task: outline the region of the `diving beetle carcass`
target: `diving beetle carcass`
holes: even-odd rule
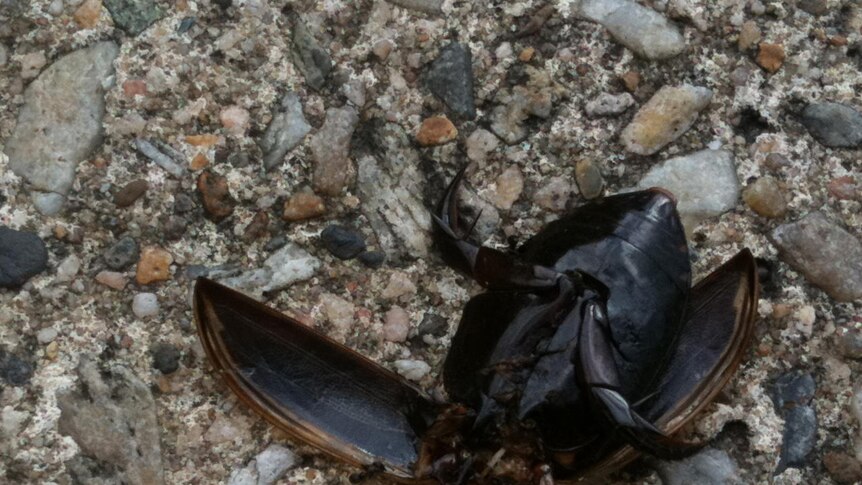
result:
[[[445,360],[442,376],[449,402],[432,399],[408,381],[319,332],[214,281],[199,278],[195,287],[194,310],[200,337],[212,365],[241,400],[285,433],[351,465],[380,472],[401,483],[482,484],[571,483],[617,470],[642,453],[669,460],[690,455],[700,447],[676,436],[716,395],[731,378],[750,346],[759,291],[756,261],[746,248],[692,287],[687,241],[672,195],[660,189],[625,193],[589,202],[548,225],[514,253],[472,244],[456,203],[463,170],[454,179],[433,215],[435,243],[446,263],[487,288],[468,302]]]

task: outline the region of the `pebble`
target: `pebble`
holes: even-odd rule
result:
[[[250,115],[248,111],[242,107],[233,105],[222,109],[219,115],[220,121],[222,125],[230,134],[239,136],[244,134],[249,125],[250,119]]]
[[[548,118],[551,113],[553,96],[548,89],[534,87],[529,89],[522,86],[516,86],[505,100],[505,104],[497,106],[491,111],[491,130],[507,144],[512,145],[519,143],[527,138],[529,132],[524,123],[530,116],[536,116],[542,118]]]
[[[407,273],[400,271],[396,271],[391,274],[388,284],[381,293],[381,297],[387,299],[395,299],[403,296],[416,294],[417,289],[411,278]]]
[[[824,146],[835,148],[856,148],[862,146],[862,113],[853,107],[843,104],[831,102],[811,103],[802,112],[802,123],[816,140]]]
[[[410,10],[432,14],[440,14],[442,11],[442,6],[445,0],[387,0],[388,2]]]
[[[9,386],[24,386],[28,384],[34,372],[33,365],[16,354],[9,353],[0,348],[0,376]]]
[[[0,225],[0,287],[7,288],[12,288],[20,286],[27,282],[30,278],[42,272],[47,268],[48,258],[47,250],[43,241],[37,234],[31,232],[19,231]]]
[[[297,15],[292,15],[293,29],[292,42],[294,63],[304,77],[308,86],[315,90],[320,90],[324,85],[333,67],[330,55],[317,41],[303,20]]]
[[[495,183],[496,189],[491,199],[492,203],[498,208],[504,210],[509,210],[512,206],[520,197],[523,191],[524,185],[523,177],[520,168],[514,164],[507,168],[496,178]]]
[[[590,159],[581,159],[576,163],[575,174],[576,181],[581,194],[585,198],[589,200],[601,196],[604,184],[604,180],[600,169],[597,164]]]
[[[338,329],[343,331],[348,329],[352,326],[354,321],[355,307],[352,303],[336,295],[329,293],[322,293],[319,301],[322,313],[331,324]]]
[[[314,163],[313,184],[316,191],[325,195],[336,196],[346,187],[352,183],[355,177],[355,170],[349,156],[350,140],[359,121],[358,113],[354,107],[345,106],[341,108],[329,108],[326,112],[326,118],[324,124],[312,138],[309,145]]]
[[[402,359],[393,362],[397,372],[408,380],[419,381],[430,372],[431,368],[426,362],[419,360]]]
[[[14,130],[5,143],[5,152],[9,159],[9,166],[15,174],[23,178],[31,185],[33,199],[40,198],[36,208],[46,215],[58,213],[74,181],[77,164],[90,156],[102,141],[102,119],[105,113],[104,88],[114,76],[113,62],[120,49],[115,43],[107,41],[94,44],[66,55],[54,62],[27,86]]]
[[[153,0],[103,0],[103,3],[110,13],[115,25],[123,30],[131,36],[135,36],[139,34],[162,17],[163,13]]]
[[[149,141],[142,138],[138,138],[133,142],[136,149],[143,155],[160,167],[175,177],[180,178],[184,177],[187,171],[184,167],[170,156],[159,149],[156,145]]]
[[[742,194],[743,200],[750,206],[753,211],[762,216],[769,218],[782,218],[787,211],[787,205],[782,188],[779,184],[773,177],[766,176],[758,179],[747,187],[745,189]]]
[[[138,199],[145,194],[149,187],[147,180],[139,179],[130,182],[125,185],[114,194],[114,203],[119,207],[127,207],[133,204]]]
[[[406,341],[409,334],[409,325],[410,321],[409,314],[402,308],[398,306],[394,306],[384,314],[384,324],[382,329],[384,339],[391,342],[401,343]]]
[[[77,369],[78,379],[75,385],[57,392],[57,403],[60,413],[57,423],[57,431],[75,442],[81,454],[98,464],[97,480],[89,480],[90,483],[160,484],[165,482],[161,456],[159,425],[156,414],[156,405],[148,385],[143,382],[128,368],[118,363],[100,369],[97,356],[83,355]]]
[[[862,330],[854,327],[843,329],[843,331],[839,334],[839,348],[843,356],[850,359],[862,360]]]
[[[321,262],[296,244],[288,242],[269,256],[261,267],[245,271],[239,275],[220,279],[221,283],[259,299],[262,297],[263,293],[282,289],[296,282],[306,280],[312,277],[320,267]]]
[[[298,457],[289,449],[283,446],[276,444],[271,444],[256,456],[255,460],[258,477],[257,485],[269,485],[281,479],[289,469],[293,468],[299,461]]]
[[[694,123],[700,112],[710,104],[714,93],[709,89],[686,84],[681,86],[666,86],[660,89],[637,113],[630,124],[622,131],[621,140],[628,151],[641,155],[650,155],[655,153],[684,134]]]
[[[111,271],[100,271],[95,278],[96,281],[101,284],[117,290],[122,290],[127,285],[127,278],[123,273]]]
[[[108,267],[115,270],[123,270],[137,260],[139,255],[137,242],[131,236],[125,236],[118,241],[103,253],[103,258]]]
[[[167,251],[158,247],[150,246],[152,247],[145,247],[141,252],[136,271],[136,283],[143,285],[170,279],[170,266],[173,262],[173,256]]]
[[[631,50],[636,54],[650,60],[664,60],[677,56],[685,50],[685,40],[678,30],[663,16],[654,10],[640,5],[632,0],[582,0],[571,5],[574,13],[588,20],[598,23],[607,29],[615,40]]]
[[[809,455],[816,445],[818,423],[815,411],[808,405],[813,399],[817,387],[813,378],[809,373],[791,372],[778,377],[772,391],[772,398],[777,412],[784,417],[785,422],[780,460],[777,471],[779,473],[787,468],[804,466]]]
[[[47,59],[43,51],[35,51],[22,56],[20,61],[21,71],[21,77],[24,79],[31,79],[37,76],[41,70],[47,63]]]
[[[353,258],[357,256],[365,250],[366,246],[363,236],[355,230],[341,225],[330,225],[323,230],[320,235],[322,244],[330,253],[339,258],[345,260]]]
[[[145,318],[157,315],[159,312],[160,307],[158,301],[157,295],[153,293],[137,293],[133,298],[132,307],[132,311],[135,316],[139,318]]]
[[[603,93],[586,104],[585,109],[586,113],[591,117],[598,117],[613,116],[621,114],[635,104],[635,99],[631,94],[627,93],[615,94],[607,93]]]
[[[438,56],[431,64],[423,78],[424,85],[451,110],[452,114],[459,118],[471,120],[476,117],[472,60],[472,55],[469,47],[465,44],[453,42],[442,48]]]
[[[364,265],[369,268],[375,269],[381,267],[386,259],[386,254],[381,251],[365,251],[358,256],[359,261]]]
[[[73,254],[68,256],[59,264],[57,268],[56,281],[61,282],[67,282],[72,281],[79,271],[81,267],[81,260],[75,255]]]
[[[653,462],[661,480],[662,485],[687,485],[691,484],[708,485],[722,485],[742,483],[736,462],[730,457],[726,451],[713,448],[706,448],[692,456],[678,460],[665,460]]]
[[[735,162],[732,152],[719,150],[704,150],[687,155],[669,159],[652,168],[637,185],[642,189],[659,187],[669,190],[678,199],[677,209],[686,228],[689,233],[704,219],[722,214],[734,208],[740,196],[740,185],[737,178]]]
[[[209,160],[205,154],[199,151],[192,159],[189,164],[189,168],[194,171],[198,171],[206,168],[210,164]]]
[[[393,42],[389,39],[380,39],[374,43],[372,47],[372,53],[376,56],[379,61],[383,62],[387,60],[392,50],[395,46]]]
[[[632,93],[636,92],[640,85],[641,79],[641,75],[636,71],[627,71],[622,75],[620,79],[623,85],[628,92]]]
[[[831,478],[839,485],[852,485],[862,482],[862,464],[854,457],[843,453],[835,452],[828,452],[823,455],[822,461]]]
[[[786,54],[783,46],[779,44],[774,44],[761,42],[756,60],[757,64],[770,73],[775,73],[780,69],[784,62]]]
[[[303,191],[295,194],[285,201],[282,218],[286,221],[293,222],[316,218],[326,214],[326,207],[323,198],[320,197],[309,191]]]
[[[458,130],[450,120],[444,115],[440,116],[434,116],[424,119],[417,133],[416,138],[419,144],[426,147],[442,145],[450,142],[456,139],[458,135]]]
[[[762,35],[760,28],[755,21],[749,20],[743,24],[740,30],[738,41],[739,50],[745,51],[756,45],[761,41]]]
[[[499,139],[492,133],[482,128],[479,128],[472,132],[465,142],[467,153],[467,157],[474,162],[483,163],[487,158],[488,154],[496,150],[499,145]]]
[[[84,0],[82,4],[74,11],[73,18],[80,27],[84,29],[91,29],[97,26],[100,19],[102,4],[102,0]]]
[[[565,177],[552,177],[544,183],[534,196],[534,201],[541,207],[548,210],[556,212],[561,212],[565,210],[575,191],[575,188],[570,178]]]
[[[283,96],[279,105],[274,111],[272,120],[258,143],[263,153],[263,165],[266,170],[270,170],[282,163],[287,153],[294,149],[306,136],[312,128],[305,119],[299,96],[292,91]]]
[[[58,336],[58,332],[55,328],[51,327],[46,327],[38,331],[36,335],[37,340],[40,344],[45,345],[50,343],[54,341]]]
[[[219,222],[230,216],[233,213],[236,202],[230,194],[226,177],[209,170],[201,172],[197,180],[197,188],[201,195],[201,199],[208,218],[214,222]]]
[[[854,236],[830,220],[819,211],[813,211],[798,221],[777,227],[771,234],[771,239],[778,249],[781,259],[803,274],[809,281],[823,290],[836,301],[849,302],[862,298],[862,243]]]
[[[0,43],[0,67],[1,67],[5,66],[8,61],[8,50],[6,46],[2,43]]]
[[[177,347],[169,343],[162,342],[155,345],[150,350],[152,357],[152,367],[164,374],[170,374],[178,370],[181,353]]]
[[[246,227],[242,237],[244,241],[251,242],[263,237],[268,233],[269,225],[269,215],[264,211],[257,211],[251,221]]]
[[[830,180],[827,185],[827,189],[830,195],[840,200],[862,200],[862,184],[858,183],[855,177],[851,176],[842,176]]]

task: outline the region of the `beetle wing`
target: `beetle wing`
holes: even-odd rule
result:
[[[642,413],[668,434],[672,435],[693,419],[725,387],[749,349],[755,321],[759,291],[756,263],[751,253],[746,248],[697,284],[692,290],[687,307],[685,324],[681,328],[678,343],[656,396]],[[588,471],[588,477],[599,477],[617,470],[639,455],[633,448],[625,446]]]
[[[433,419],[434,405],[402,378],[312,329],[242,294],[210,280],[198,279],[195,290],[194,309],[201,339],[212,364],[239,397],[272,424],[298,439],[353,465],[383,464],[391,475],[410,478],[417,458],[418,443],[429,417]]]

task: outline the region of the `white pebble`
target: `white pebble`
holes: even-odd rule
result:
[[[54,16],[60,16],[63,12],[64,5],[62,0],[54,0],[48,5],[47,9],[48,13]]]
[[[419,381],[430,372],[430,367],[425,361],[404,359],[402,360],[396,360],[394,364],[398,373],[407,379],[415,381]]]
[[[36,336],[39,343],[44,345],[50,343],[56,339],[58,332],[55,328],[51,327],[47,327],[38,331]]]
[[[256,465],[258,476],[257,485],[269,485],[280,479],[288,470],[296,465],[297,461],[296,455],[289,449],[283,446],[276,444],[272,444],[256,456]]]
[[[143,318],[156,315],[159,311],[159,306],[157,296],[153,293],[139,293],[134,296],[132,307],[133,313],[139,318]]]
[[[80,269],[81,263],[80,259],[74,255],[70,255],[60,263],[57,269],[57,281],[62,282],[71,281],[77,274]]]

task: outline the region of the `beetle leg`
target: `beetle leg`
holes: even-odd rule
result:
[[[457,194],[465,174],[466,167],[461,169],[450,184],[436,211],[432,216],[434,223],[434,238],[446,263],[463,274],[475,279],[484,286],[491,289],[532,289],[549,288],[555,286],[559,273],[547,267],[525,263],[513,255],[491,248],[480,246],[468,240],[469,235],[478,220],[478,216],[465,231],[457,206]]]

